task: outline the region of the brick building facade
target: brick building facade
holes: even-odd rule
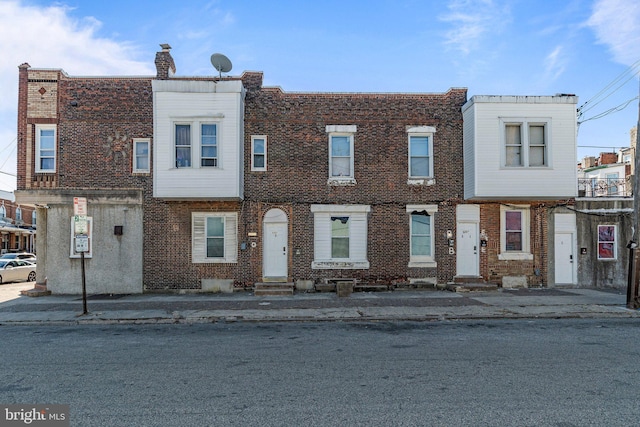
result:
[[[317,282],[332,278],[353,278],[365,283],[423,282],[440,285],[466,273],[458,253],[461,210],[480,206],[465,199],[462,108],[467,102],[467,90],[455,87],[443,93],[290,93],[274,87],[262,87],[262,73],[248,71],[238,77],[178,77],[167,45],[156,56],[157,77],[70,77],[60,70],[37,70],[26,64],[19,66],[18,185],[17,197],[21,203],[37,205],[40,230],[38,275],[54,293],[78,293],[80,280],[78,256],[74,248],[73,197],[87,198],[91,247],[86,257],[90,293],[128,293],[175,290],[211,291],[224,287],[247,288],[259,282]],[[499,282],[507,275],[524,275],[529,283],[546,282],[548,260],[544,251],[549,217],[543,203],[531,205],[529,236],[533,257],[522,262],[500,260],[500,201],[483,201],[474,249],[479,254],[474,280]],[[489,238],[478,252],[480,229]]]

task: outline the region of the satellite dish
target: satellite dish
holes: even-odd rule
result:
[[[219,53],[215,53],[211,55],[211,62],[215,69],[219,72],[220,76],[223,72],[228,73],[232,68],[232,64],[230,60],[224,55]]]

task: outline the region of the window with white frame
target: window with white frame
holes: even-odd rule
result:
[[[405,208],[410,217],[410,239],[409,246],[410,258],[409,267],[436,267],[434,248],[434,215],[438,209],[437,205],[409,205]]]
[[[18,221],[22,221],[22,210],[20,206],[17,206],[15,210],[15,216],[16,216],[15,220]]]
[[[500,206],[500,214],[501,252],[498,259],[505,260],[529,260],[534,258],[530,251],[530,217],[529,206],[522,206],[514,205],[504,206]]]
[[[31,222],[32,226],[36,226],[37,224],[37,214],[35,208],[32,212]]]
[[[314,216],[314,260],[311,268],[318,269],[366,269],[370,267],[367,258],[367,231],[368,215],[371,206],[365,205],[311,205],[311,211]]]
[[[133,173],[150,173],[150,139],[134,138],[133,141],[133,150],[134,154],[133,159]]]
[[[205,124],[201,124],[201,166],[204,167],[218,167],[218,147],[217,128],[217,124],[207,123]]]
[[[329,180],[333,181],[354,182],[354,135],[357,129],[356,125],[328,125],[325,130],[329,135]]]
[[[237,213],[233,212],[194,212],[192,215],[192,263],[236,263],[238,258],[237,237]]]
[[[550,166],[549,148],[549,119],[501,119],[503,131],[504,144],[503,165],[506,167],[546,167]]]
[[[435,128],[428,126],[422,126],[420,127],[412,127],[407,129],[408,137],[408,145],[409,169],[408,174],[410,179],[417,178],[426,178],[433,177],[433,136],[435,132]]]
[[[0,220],[2,220],[1,218],[5,218],[6,216],[6,208],[4,204],[4,202],[2,202],[2,205],[0,205]]]
[[[190,168],[192,163],[191,132],[191,124],[175,124],[175,164],[176,168]]]
[[[56,172],[56,125],[36,125],[36,172],[41,173]]]
[[[616,229],[616,225],[598,225],[598,260],[613,260],[617,259]]]
[[[219,130],[219,124],[211,121],[202,121],[193,119],[195,120],[191,121],[186,120],[174,123],[174,144],[175,168],[186,168],[197,167],[201,168],[220,167],[220,156],[219,143],[220,139]]]
[[[349,216],[331,216],[331,259],[349,259],[349,243],[350,239],[349,226]]]
[[[251,171],[267,171],[267,137],[263,135],[259,136],[251,136]]]

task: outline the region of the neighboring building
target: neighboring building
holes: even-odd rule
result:
[[[10,252],[35,252],[36,232],[36,217],[34,207],[26,206],[22,206],[15,203],[15,197],[12,192],[0,191],[0,233],[1,237],[0,252],[2,254]]]
[[[578,183],[579,195],[574,202],[578,228],[578,281],[581,286],[590,287],[607,287],[626,288],[629,265],[629,250],[627,246],[633,237],[633,176],[636,139],[632,129],[630,147],[621,149],[618,153],[603,153],[586,167],[578,171]]]
[[[458,205],[457,247],[457,271],[459,275],[478,276],[507,287],[577,284],[577,270],[574,262],[577,244],[577,230],[575,213],[569,208],[576,195],[576,112],[577,97],[572,95],[551,96],[474,96],[463,106],[464,124],[465,199],[473,204]]]
[[[60,70],[32,69],[27,63],[20,66],[17,197],[21,203],[37,204],[40,229],[38,277],[45,278],[52,293],[79,293],[81,280],[79,254],[75,252],[73,197],[86,197],[90,248],[85,257],[89,293],[130,293],[165,290],[202,291],[251,286],[261,281],[311,283],[334,278],[353,278],[365,283],[422,282],[445,283],[455,276],[455,252],[448,236],[455,230],[455,209],[463,197],[462,122],[461,106],[466,102],[466,88],[426,94],[292,93],[262,86],[262,73],[246,72],[240,77],[176,77],[173,60],[166,45],[156,56],[157,77],[70,77]]]

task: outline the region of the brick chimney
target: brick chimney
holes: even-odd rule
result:
[[[160,44],[162,50],[156,53],[155,63],[157,71],[157,79],[167,79],[174,75],[176,71],[174,61],[170,53],[171,46],[167,44]]]
[[[600,153],[600,160],[599,164],[602,165],[612,164],[616,164],[618,159],[617,153]]]

